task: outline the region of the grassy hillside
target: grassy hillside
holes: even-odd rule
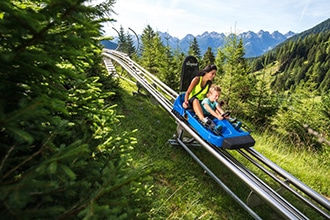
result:
[[[277,91],[284,91],[291,90],[298,87],[299,84],[303,82],[313,83],[313,89],[323,94],[329,91],[330,74],[329,69],[330,64],[329,59],[329,41],[330,33],[328,29],[330,20],[329,19],[320,26],[289,39],[272,50],[259,57],[251,59],[252,72],[265,69],[266,71],[270,70],[272,74],[276,74],[276,77],[272,79],[272,90]],[[275,64],[276,68],[275,71],[271,70],[269,66]]]
[[[176,133],[176,123],[165,110],[154,101],[144,96],[131,94],[138,89],[126,81],[121,81],[123,99],[117,109],[123,117],[118,127],[124,131],[133,131],[137,141],[133,155],[135,163],[148,167],[149,173],[144,174],[150,178],[146,187],[150,187],[152,202],[152,207],[145,209],[150,219],[253,219],[207,174],[203,170],[188,154],[183,148],[169,145],[168,140]],[[255,148],[267,157],[305,182],[319,192],[329,195],[328,187],[329,181],[326,177],[330,176],[328,160],[318,155],[312,155],[296,152],[284,152],[275,137],[267,137],[257,134],[253,134],[257,143]],[[222,178],[222,179],[244,202],[251,191],[238,180],[234,175],[200,147],[195,147],[195,153]],[[279,219],[266,205],[261,205],[255,209],[259,216],[265,219]],[[311,210],[310,215],[314,215]]]

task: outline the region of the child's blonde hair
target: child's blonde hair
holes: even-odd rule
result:
[[[210,95],[215,91],[220,93],[221,91],[221,87],[217,85],[213,84],[212,83],[211,87],[210,87],[208,92],[207,95],[208,97]]]

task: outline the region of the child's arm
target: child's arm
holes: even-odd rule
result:
[[[222,116],[225,112],[221,107],[219,103],[216,107],[216,109],[217,113],[221,115]],[[229,115],[225,117],[221,117],[224,118],[228,119],[229,117]]]
[[[216,107],[217,112],[218,111],[220,115],[224,114],[224,110],[221,108],[220,104],[217,104]]]
[[[204,108],[213,116],[221,120],[225,119],[222,117],[222,114],[219,114],[217,111],[217,109],[215,110],[212,109],[208,103],[203,103]]]

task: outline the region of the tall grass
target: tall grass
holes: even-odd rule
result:
[[[281,138],[275,135],[269,134],[261,134],[257,136],[258,138],[256,148],[258,151],[281,167],[289,172],[314,190],[323,195],[329,198],[330,192],[329,183],[330,185],[330,170],[329,151],[325,150],[324,152],[314,152],[298,150],[293,150],[295,146],[288,146],[288,144],[281,142]]]

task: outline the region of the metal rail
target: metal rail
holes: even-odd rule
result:
[[[299,180],[283,169],[259,153],[253,148],[249,148],[244,150],[257,160],[254,160],[242,150],[238,150],[241,154],[261,170],[277,182],[285,189],[289,191],[306,204],[322,215],[322,216],[330,220],[330,214],[324,210],[330,210],[330,202],[326,198],[319,194]],[[301,191],[304,195],[300,194]],[[278,177],[282,177],[282,179]],[[306,198],[309,197],[310,199]]]
[[[175,141],[185,149],[192,157],[217,183],[255,219],[261,218],[247,205],[243,202],[191,151],[187,142],[183,140],[183,131],[187,132],[199,145],[203,147],[219,161],[224,165],[252,190],[262,201],[266,203],[281,216],[286,219],[309,219],[304,214],[285,199],[277,192],[269,186],[255,174],[244,166],[227,151],[223,149],[213,146],[206,142],[185,122],[172,113],[173,102],[179,94],[158,79],[132,60],[126,54],[113,50],[104,50],[103,57],[108,70],[114,70],[111,66],[113,60],[127,71],[133,79],[131,82],[134,80],[139,84],[175,119],[179,129],[178,134]],[[237,150],[240,154],[257,167],[306,204],[325,218],[330,220],[330,201],[322,196],[281,168],[269,160],[252,148]]]

